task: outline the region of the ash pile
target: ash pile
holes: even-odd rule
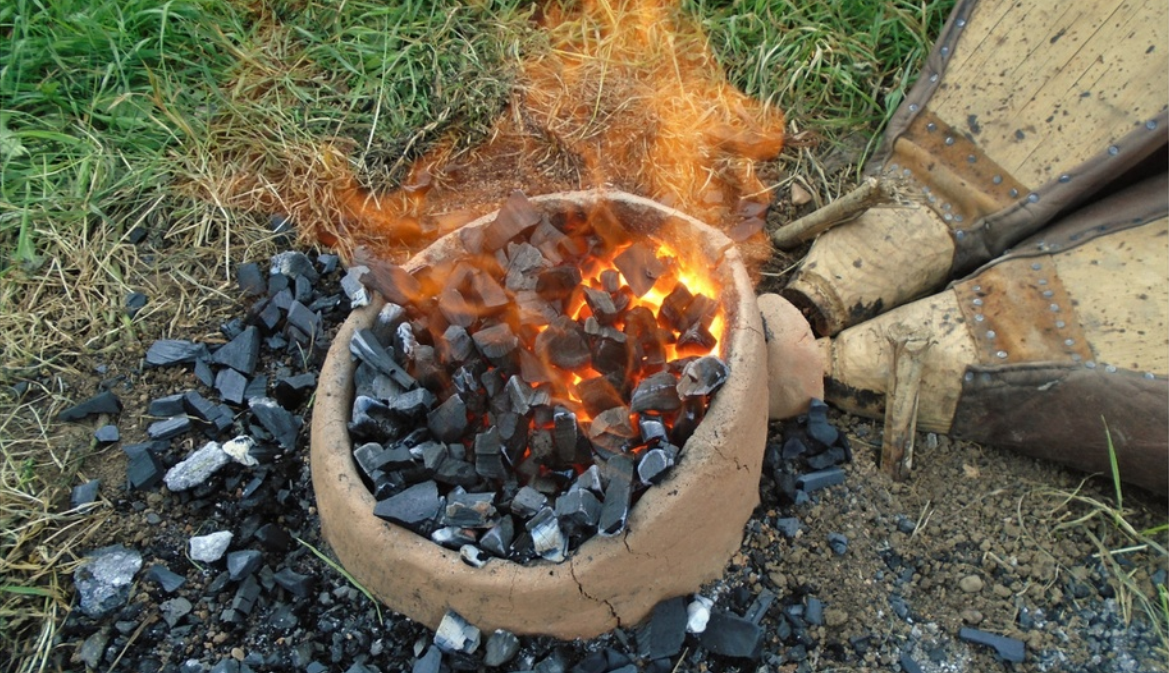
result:
[[[459,552],[468,564],[479,567],[494,557],[521,563],[542,559],[558,563],[592,535],[622,534],[631,506],[645,490],[667,477],[729,371],[717,352],[724,317],[712,283],[700,281],[660,244],[631,231],[609,211],[543,213],[517,191],[488,226],[460,231],[467,254],[407,270],[365,256],[342,283],[355,305],[368,301],[370,289],[387,299],[370,328],[357,331],[348,345],[357,363],[350,432],[354,458],[376,500],[375,514]]]

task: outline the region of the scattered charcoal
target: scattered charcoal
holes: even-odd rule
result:
[[[224,610],[220,617],[222,621],[230,623],[241,623],[253,610],[261,592],[261,588],[254,576],[248,576],[238,587],[228,609]]]
[[[527,522],[526,528],[531,535],[535,552],[544,559],[555,563],[559,563],[565,560],[567,552],[567,541],[563,535],[554,511],[550,507],[546,507],[541,510]]]
[[[442,652],[437,644],[428,648],[424,655],[420,657],[414,662],[411,673],[440,673],[442,661]]]
[[[807,453],[809,449],[801,437],[793,435],[787,438],[784,443],[781,452],[781,457],[785,460],[793,460]],[[817,470],[822,468],[813,468]]]
[[[710,352],[717,344],[717,340],[705,325],[698,322],[689,327],[679,336],[675,345],[676,351],[680,357],[695,356]]]
[[[481,568],[485,566],[490,559],[484,552],[477,547],[471,544],[467,544],[459,547],[460,558],[466,563],[472,567],[477,568]]]
[[[756,597],[744,615],[744,618],[756,624],[760,624],[770,608],[774,603],[777,597],[776,594],[768,589],[763,589]]]
[[[1005,661],[1017,663],[1023,662],[1025,658],[1025,646],[1023,641],[1016,639],[968,627],[961,627],[958,635],[960,639],[973,643],[987,646],[993,648],[998,656]]]
[[[808,596],[805,600],[804,611],[804,619],[810,624],[814,626],[822,626],[824,622],[824,603],[817,598]]]
[[[289,338],[298,343],[305,344],[320,342],[321,317],[309,309],[300,302],[294,300],[289,307],[287,316],[286,331]]]
[[[277,552],[281,552],[286,551],[292,547],[293,539],[284,529],[273,523],[269,523],[261,526],[254,532],[254,537],[266,550]]]
[[[234,404],[242,404],[245,398],[245,393],[248,381],[244,376],[237,371],[229,368],[221,370],[216,376],[214,385],[220,396],[225,401]]]
[[[501,249],[510,241],[526,231],[530,230],[540,223],[542,216],[528,200],[524,194],[517,190],[512,193],[503,205],[495,219],[483,229],[483,242],[486,251],[490,252]]]
[[[89,554],[85,562],[80,565],[73,574],[74,582],[78,592],[81,611],[92,618],[99,618],[124,605],[129,597],[134,577],[142,567],[142,557],[138,552],[119,545],[115,545],[99,549]]]
[[[555,512],[565,533],[571,536],[586,533],[591,533],[597,526],[601,510],[601,503],[591,491],[581,488],[574,488],[559,496],[556,501]]]
[[[749,620],[721,610],[713,610],[706,627],[699,638],[702,646],[712,653],[723,656],[755,660],[759,658],[762,649],[763,631],[760,626]]]
[[[448,610],[444,616],[435,632],[434,641],[435,645],[445,652],[451,653],[460,652],[468,654],[474,653],[479,646],[481,635],[479,629],[470,624],[456,612]]]
[[[706,356],[695,359],[686,364],[677,383],[677,393],[681,398],[711,395],[725,382],[729,375],[729,371],[724,363],[720,358],[713,356]]]
[[[185,393],[178,393],[156,399],[149,404],[147,413],[151,416],[160,418],[176,416],[185,413],[184,399]]]
[[[198,562],[213,563],[223,557],[233,538],[233,534],[229,531],[218,531],[206,535],[190,537],[188,545],[188,552],[191,559]]]
[[[498,667],[512,660],[518,652],[520,645],[519,640],[513,633],[497,628],[488,638],[485,645],[484,664],[489,667]]]
[[[452,442],[460,440],[468,425],[466,407],[461,397],[457,394],[452,394],[448,399],[427,414],[427,426],[437,441]]]
[[[117,426],[112,424],[108,424],[98,428],[94,433],[93,438],[100,444],[111,444],[120,440],[120,433]]]
[[[415,387],[415,381],[401,366],[396,363],[371,330],[363,329],[355,332],[350,342],[350,350],[357,358],[389,377],[403,389],[409,389]]]
[[[839,436],[838,430],[831,425],[827,418],[828,405],[821,400],[813,399],[810,404],[809,410],[807,414],[807,432],[810,437],[827,447],[831,447],[836,443]]]
[[[640,656],[652,660],[672,657],[680,652],[686,635],[687,617],[687,609],[683,597],[676,597],[659,602],[654,608],[648,620],[637,633],[637,642]]]
[[[319,280],[319,276],[312,262],[307,255],[298,251],[283,251],[271,257],[271,265],[270,274],[274,276],[278,274],[291,278],[302,276],[306,277],[311,283],[315,283]]]
[[[585,300],[594,318],[603,326],[613,325],[620,311],[613,298],[609,293],[585,286],[583,290]]]
[[[125,305],[126,315],[131,319],[135,318],[139,311],[147,305],[148,298],[145,294],[135,291],[128,294],[125,300]]]
[[[608,480],[599,520],[598,533],[604,536],[616,535],[624,530],[630,504],[633,473],[632,459],[624,455],[615,455],[605,463],[605,470]]]
[[[434,394],[425,388],[417,388],[401,393],[388,401],[386,407],[404,420],[421,420],[434,406],[437,400]]]
[[[442,521],[444,525],[465,528],[485,528],[491,526],[498,513],[493,503],[494,493],[451,493],[447,498],[446,508]]]
[[[830,468],[800,475],[797,479],[797,486],[806,493],[810,493],[824,488],[843,483],[845,478],[844,471],[837,467]]]
[[[249,326],[233,339],[219,348],[210,357],[210,363],[228,367],[245,376],[251,376],[254,372],[259,355],[260,341],[260,335],[258,329],[253,326]]]
[[[582,368],[591,363],[591,353],[583,332],[575,321],[567,316],[560,316],[538,335],[535,341],[535,353],[541,362],[548,363],[561,369],[570,371]]]
[[[713,604],[711,599],[696,594],[693,601],[687,605],[687,618],[686,629],[688,633],[696,634],[700,634],[705,631],[709,621]]]
[[[668,269],[649,246],[639,242],[635,242],[627,248],[614,259],[614,264],[624,277],[630,288],[637,297],[642,297],[652,289],[658,280]]]
[[[663,412],[675,411],[682,407],[678,391],[678,379],[668,371],[662,371],[647,377],[641,380],[633,391],[630,404],[631,410],[636,413],[648,411]]]
[[[505,558],[509,555],[514,537],[514,522],[510,516],[502,516],[498,523],[484,534],[478,543],[486,551],[500,558]]]
[[[160,367],[188,363],[193,363],[197,360],[206,359],[209,355],[206,345],[186,340],[157,340],[151,345],[146,354],[145,361],[147,365]]]
[[[287,451],[295,450],[297,434],[303,421],[286,410],[269,397],[250,399],[248,403],[249,408],[266,431],[267,430],[282,448]]]
[[[540,297],[546,300],[558,301],[568,297],[580,284],[582,279],[579,267],[572,265],[560,265],[541,271],[537,276],[535,290]]]
[[[230,456],[224,451],[219,443],[212,441],[206,443],[199,449],[167,471],[165,478],[167,486],[171,491],[176,492],[187,490],[201,484],[230,461]]]
[[[102,414],[119,414],[123,408],[120,400],[111,391],[103,391],[78,404],[63,411],[59,414],[58,419],[67,422],[77,421],[91,415]]]
[[[312,301],[313,293],[313,287],[311,282],[303,276],[296,276],[295,280],[293,284],[294,290],[294,296],[297,301],[303,304]]]
[[[788,539],[794,539],[798,534],[802,527],[802,525],[798,518],[791,517],[776,518],[774,525],[775,529]]]
[[[313,577],[297,573],[290,568],[285,567],[275,573],[274,578],[277,584],[298,598],[307,598],[312,594],[313,582]]]
[[[70,506],[75,509],[87,505],[96,501],[99,493],[100,483],[100,479],[93,479],[72,488],[70,498]]]
[[[154,422],[148,426],[147,431],[148,436],[154,440],[168,440],[183,434],[191,429],[191,421],[189,417],[185,415],[179,415],[163,420]]]
[[[236,551],[229,553],[226,562],[227,570],[232,581],[240,581],[250,576],[254,573],[259,570],[263,562],[262,552],[255,550],[249,550]]]
[[[126,471],[128,484],[133,489],[149,489],[161,483],[165,471],[161,462],[153,450],[149,449],[145,443],[123,447],[129,458]]]
[[[367,266],[357,265],[348,268],[345,276],[341,279],[340,283],[343,291],[349,300],[351,308],[358,308],[369,304],[370,298],[365,286],[361,281],[361,277],[370,271]]]
[[[164,601],[158,606],[164,620],[172,629],[188,614],[193,610],[193,606],[190,601],[185,598],[180,596]]]
[[[260,324],[264,329],[266,334],[272,334],[282,318],[282,313],[276,302],[269,300],[262,300],[253,307],[253,311]]]
[[[267,284],[257,263],[249,262],[237,266],[236,273],[236,278],[239,289],[244,296],[259,296],[265,294],[267,289]]]
[[[829,533],[827,536],[827,541],[832,552],[838,556],[843,556],[847,553],[848,547],[848,540],[845,535],[838,533]]]
[[[511,506],[511,511],[518,516],[525,519],[529,519],[535,516],[538,512],[547,507],[548,503],[547,497],[530,486],[523,486],[512,499]]]
[[[479,330],[472,335],[472,339],[480,353],[491,362],[497,366],[503,366],[508,364],[508,359],[519,346],[519,340],[505,322]]]
[[[426,534],[439,514],[441,503],[436,483],[431,480],[410,487],[398,494],[377,503],[374,510],[376,516],[402,525],[421,534]]]
[[[155,564],[145,573],[145,578],[154,582],[167,593],[172,593],[184,585],[187,580],[182,576],[177,574],[168,569],[165,565],[159,564]]]
[[[598,446],[613,451],[623,450],[638,434],[632,425],[628,408],[624,406],[612,408],[598,414],[590,425],[588,432],[589,438]]]

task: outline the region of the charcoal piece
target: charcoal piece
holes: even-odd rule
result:
[[[191,429],[191,419],[185,415],[180,415],[151,423],[147,428],[147,434],[153,440],[168,440],[183,434]]]
[[[116,442],[120,440],[120,433],[116,425],[108,424],[100,427],[94,432],[94,439],[101,444],[108,444]]]
[[[503,480],[507,478],[507,472],[502,460],[502,443],[498,429],[493,426],[477,434],[474,440],[475,469],[478,474],[487,479]]]
[[[250,576],[254,573],[259,570],[263,562],[263,557],[261,552],[257,550],[238,550],[227,554],[227,560],[226,562],[227,570],[232,581],[241,581]]]
[[[604,489],[599,467],[594,463],[587,469],[580,473],[573,483],[572,489],[581,489],[588,490],[597,495],[602,495]]]
[[[798,534],[802,527],[801,523],[797,517],[782,517],[775,520],[775,528],[785,537],[789,539],[794,539]]]
[[[1023,641],[1016,639],[968,627],[961,627],[958,635],[960,639],[977,644],[993,647],[1000,658],[1005,661],[1017,663],[1023,662],[1025,658],[1025,646]]]
[[[596,322],[592,316],[586,320],[585,332],[589,337],[589,346],[592,368],[602,374],[611,374],[619,380],[625,380],[632,366],[632,353],[625,334],[611,327],[598,326],[599,329],[590,334],[589,324]]]
[[[494,493],[450,493],[447,498],[447,503],[442,521],[443,525],[467,528],[486,528],[492,525],[497,512],[493,503]]]
[[[562,231],[548,221],[542,221],[535,229],[529,237],[531,244],[537,248],[551,264],[558,264],[566,258],[579,258],[586,250],[582,242],[565,235]]]
[[[684,598],[679,596],[662,601],[655,605],[649,618],[637,632],[636,637],[639,653],[644,658],[653,660],[673,657],[680,652],[686,635],[687,610]]]
[[[828,450],[807,458],[806,463],[809,468],[813,470],[821,470],[836,465],[838,465],[846,461],[846,454],[843,448],[834,446]]]
[[[481,635],[479,629],[470,624],[456,612],[448,610],[443,617],[438,627],[435,631],[434,640],[435,645],[444,651],[450,653],[459,652],[471,654],[479,647]]]
[[[70,496],[70,506],[75,509],[87,505],[96,501],[99,493],[100,483],[100,479],[93,479],[72,488]]]
[[[372,478],[373,482],[373,494],[376,501],[384,500],[404,490],[407,485],[405,477],[401,471],[394,470],[394,471],[377,471]]]
[[[377,338],[371,329],[356,330],[350,341],[350,352],[360,360],[390,378],[399,386],[404,389],[410,389],[415,387],[415,381],[391,356]]]
[[[253,312],[266,334],[272,334],[282,319],[282,312],[275,302],[270,300],[262,300],[253,307]]]
[[[544,507],[524,525],[532,538],[534,551],[542,558],[555,563],[559,563],[565,560],[567,552],[567,541],[563,535],[554,511],[548,507]]]
[[[414,354],[414,350],[418,345],[418,341],[415,335],[415,327],[414,323],[405,322],[398,325],[392,336],[392,341],[394,349],[407,359],[413,358]]]
[[[626,455],[615,455],[606,462],[604,471],[608,479],[598,524],[598,533],[603,536],[615,536],[624,530],[630,505],[633,475],[633,461]]]
[[[577,323],[567,316],[560,316],[535,338],[534,351],[541,361],[569,371],[580,369],[591,363],[591,353],[583,332]]]
[[[667,267],[662,261],[658,259],[653,249],[641,242],[635,242],[614,258],[614,264],[621,273],[629,287],[637,297],[641,297],[648,293],[654,286],[659,278],[667,271]]]
[[[804,615],[805,621],[814,626],[822,626],[824,622],[824,605],[822,601],[814,597],[809,596],[805,598]]]
[[[154,417],[169,417],[182,414],[185,410],[183,393],[177,393],[160,398],[151,401],[148,407],[147,414]]]
[[[276,524],[272,523],[268,523],[259,527],[253,535],[256,541],[269,551],[278,552],[285,552],[292,548],[293,542],[292,537],[282,528]]]
[[[440,513],[441,503],[436,483],[431,480],[412,486],[393,496],[376,504],[374,514],[379,517],[399,524],[420,534],[426,534]]]
[[[754,660],[759,658],[762,649],[763,631],[760,626],[746,619],[725,611],[713,610],[706,628],[700,636],[700,644],[710,652],[722,656]]]
[[[581,380],[575,386],[577,396],[581,401],[587,413],[595,418],[604,412],[619,407],[623,407],[624,403],[620,393],[606,377],[600,376]]]
[[[519,375],[513,375],[508,380],[505,386],[508,401],[510,405],[510,411],[521,416],[528,414],[532,407],[539,403],[537,389],[526,383]]]
[[[270,278],[269,293],[272,297],[271,301],[279,310],[283,314],[287,313],[295,299],[290,289],[288,289],[288,279],[282,276],[274,276]],[[279,285],[274,284],[279,281]],[[278,287],[277,291],[272,291]]]
[[[77,421],[91,415],[102,414],[119,414],[123,409],[121,401],[111,391],[103,391],[70,408],[63,411],[59,414],[58,419],[67,422]]]
[[[614,323],[620,311],[614,302],[613,297],[607,292],[585,286],[583,290],[585,301],[597,321],[602,325],[608,326]]]
[[[205,386],[211,387],[214,383],[214,373],[211,367],[205,359],[201,358],[194,363],[193,372],[197,380]]]
[[[465,328],[470,327],[477,320],[479,311],[477,307],[466,299],[456,288],[446,287],[440,293],[437,299],[438,309],[449,323]]]
[[[135,291],[129,293],[126,297],[124,305],[126,315],[133,320],[141,309],[145,307],[148,301],[148,297],[143,293]]]
[[[155,564],[145,573],[145,578],[154,582],[167,593],[172,593],[183,586],[186,582],[186,578],[170,570],[165,565],[159,564]]]
[[[366,476],[372,479],[374,472],[383,469],[383,466],[380,459],[382,454],[387,452],[381,445],[375,442],[369,442],[358,447],[353,450],[353,456],[359,467]]]
[[[480,271],[471,276],[470,285],[470,295],[480,309],[489,314],[493,313],[510,304],[510,299],[507,293],[491,274],[485,271]]]
[[[292,376],[284,376],[277,379],[273,392],[273,398],[283,407],[287,409],[294,409],[310,397],[316,386],[317,380],[316,374],[308,372]],[[256,394],[249,394],[247,389],[244,393],[244,399],[261,396],[266,392],[262,389]]]
[[[294,595],[299,598],[307,598],[312,594],[313,586],[313,576],[297,573],[288,567],[285,567],[275,573],[274,578],[277,584]]]
[[[713,356],[704,356],[691,361],[685,365],[677,384],[677,393],[681,398],[707,396],[712,394],[725,383],[729,375],[729,370],[725,364],[720,358]]]
[[[361,264],[347,268],[346,275],[341,278],[340,283],[342,290],[350,302],[351,308],[357,308],[368,305],[370,301],[369,294],[361,280],[362,276],[369,272],[369,268]]]
[[[448,374],[438,359],[434,347],[422,344],[418,344],[414,346],[411,356],[409,372],[421,387],[436,390],[446,390],[449,386],[447,382]]]
[[[496,629],[488,638],[486,643],[483,663],[488,667],[498,667],[513,659],[519,650],[520,644],[519,639],[508,630]]]
[[[473,544],[477,541],[473,531],[469,529],[451,526],[437,529],[430,535],[430,539],[437,544],[452,549],[458,549],[465,545]]]
[[[621,451],[630,444],[632,439],[637,436],[630,419],[630,411],[628,407],[617,406],[600,413],[595,416],[588,429],[588,437],[594,444],[612,451]]]
[[[248,400],[249,408],[266,431],[267,430],[284,450],[289,451],[295,449],[298,433],[303,422],[300,417],[294,415],[282,407],[270,398],[263,397]]]
[[[483,241],[486,251],[491,252],[503,248],[507,243],[521,234],[532,229],[541,222],[542,217],[539,211],[531,204],[523,193],[517,190],[512,192],[499,211],[495,219],[483,229]]]
[[[517,291],[514,302],[520,325],[536,327],[547,325],[561,315],[559,308],[559,302],[553,303],[540,298],[535,292],[527,291]]]
[[[558,464],[566,466],[575,463],[584,461],[580,459],[587,459],[587,454],[583,456],[579,455],[577,450],[581,436],[575,413],[559,408],[553,413],[553,435],[555,447],[555,453]]]
[[[803,455],[808,451],[808,447],[800,437],[792,435],[785,440],[781,451],[781,455],[784,460],[791,460]]]
[[[777,598],[776,594],[768,589],[764,588],[754,599],[743,616],[744,618],[753,623],[760,624]]]
[[[833,446],[839,437],[839,431],[829,423],[827,416],[828,405],[817,399],[813,399],[810,404],[807,416],[807,432],[808,436],[827,447]]]
[[[574,265],[560,265],[542,271],[537,275],[535,290],[540,297],[546,300],[558,301],[568,297],[576,287],[580,285],[582,279],[580,268]]]
[[[217,349],[211,356],[210,363],[228,367],[244,375],[250,376],[254,371],[258,359],[260,344],[260,335],[258,329],[253,326],[249,326],[233,339]]]
[[[638,431],[642,441],[648,445],[652,446],[663,443],[668,443],[669,439],[668,434],[668,430],[661,416],[650,413],[639,414],[638,423]]]
[[[154,452],[149,450],[140,450],[132,453],[128,451],[129,457],[126,470],[127,474],[127,480],[131,489],[147,489],[152,488],[161,482],[165,471],[161,462]]]
[[[155,341],[148,350],[145,357],[146,365],[157,367],[188,363],[192,363],[199,359],[206,359],[209,354],[205,344],[192,342],[187,340],[172,340],[164,339]]]
[[[565,533],[569,535],[587,534],[595,529],[599,520],[601,509],[601,503],[591,490],[583,488],[574,488],[556,498],[555,512]]]
[[[373,257],[367,250],[360,248],[354,253],[354,263],[366,266],[370,270],[360,278],[362,282],[390,302],[400,305],[406,305],[411,303],[421,295],[421,286],[419,281],[401,267]]]
[[[471,544],[467,544],[460,547],[459,550],[461,560],[468,565],[475,568],[481,568],[485,566],[490,559],[481,549]]]
[[[548,503],[548,499],[543,495],[530,486],[523,486],[516,494],[513,498],[510,507],[512,512],[524,519],[528,519],[532,517],[541,510],[547,507]]]
[[[363,362],[359,362],[354,376],[355,395],[369,397],[384,402],[393,399],[406,390],[388,376]]]
[[[535,291],[538,283],[537,273],[549,263],[541,252],[531,244],[530,243],[508,244],[508,259],[504,281],[506,289],[513,292],[530,291]]]
[[[188,415],[204,423],[213,423],[220,413],[216,404],[207,399],[197,392],[192,390],[184,393],[182,398],[183,408]]]
[[[422,459],[422,465],[427,475],[432,476],[449,457],[450,453],[449,448],[446,444],[439,442],[427,442],[415,448],[421,455]]]
[[[687,398],[682,405],[682,409],[674,415],[673,426],[670,431],[670,443],[679,447],[683,447],[696,430],[705,415],[705,405],[700,398]]]
[[[470,336],[464,328],[458,325],[452,324],[445,331],[438,347],[440,356],[444,362],[461,364],[467,362],[474,352],[474,343]]]
[[[425,388],[420,387],[400,394],[388,401],[387,408],[404,420],[421,420],[431,408],[433,408],[437,400],[434,394]]]
[[[317,255],[316,261],[321,270],[321,273],[327,275],[336,271],[341,260],[339,255],[328,253],[322,253]]]
[[[263,277],[259,265],[253,262],[237,265],[236,273],[236,277],[238,288],[245,297],[250,296],[259,296],[264,294],[267,288],[267,284]]]
[[[800,475],[797,479],[797,487],[807,493],[811,493],[818,490],[843,483],[845,478],[845,473],[837,466],[826,469]]]
[[[540,358],[527,349],[519,349],[519,367],[520,371],[519,376],[525,382],[532,385],[551,382],[556,378],[550,373],[550,369]]]
[[[298,251],[285,251],[276,254],[271,259],[270,275],[282,275],[292,279],[298,276],[305,276],[314,284],[319,280],[319,276],[312,262],[306,254]]]
[[[439,673],[442,669],[442,651],[437,645],[431,645],[422,656],[416,659],[411,669],[411,673]]]
[[[481,354],[496,366],[503,366],[519,345],[519,340],[505,322],[478,330],[472,336],[473,341]]]
[[[645,484],[657,484],[667,475],[674,465],[674,458],[667,450],[656,448],[647,451],[642,455],[637,465],[638,479]]]
[[[664,412],[676,411],[683,405],[678,393],[678,379],[666,370],[646,377],[639,382],[633,392],[631,398],[630,407],[633,412],[638,413],[649,411]]]
[[[453,394],[427,414],[427,426],[436,440],[444,442],[454,442],[461,439],[468,426],[467,410],[462,398],[457,394]]]
[[[516,463],[528,444],[528,432],[529,428],[527,418],[513,413],[505,413],[496,417],[493,426],[499,431],[501,443],[509,464]]]
[[[288,310],[286,326],[287,335],[295,342],[303,344],[317,343],[321,342],[321,316],[311,311],[300,302],[294,300]]]
[[[293,284],[294,296],[297,301],[306,304],[312,301],[314,290],[312,283],[305,276],[299,275],[295,277]]]
[[[479,546],[486,551],[500,558],[506,558],[510,553],[515,531],[514,522],[511,517],[505,515],[489,530],[479,539]]]
[[[248,382],[246,378],[235,369],[228,368],[220,370],[216,377],[214,385],[220,396],[225,401],[234,404],[242,404],[245,398],[245,392]]]
[[[902,673],[924,673],[924,670],[911,655],[909,652],[902,652],[898,661],[901,668]]]

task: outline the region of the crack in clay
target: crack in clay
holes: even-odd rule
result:
[[[616,626],[613,628],[621,628],[623,625],[619,616],[615,608],[609,601],[592,596],[585,589],[584,585],[576,575],[575,560],[570,559],[568,565],[570,574],[574,582],[577,585],[579,593],[588,600],[604,605],[609,612]]]

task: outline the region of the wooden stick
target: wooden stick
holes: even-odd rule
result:
[[[881,469],[897,481],[905,480],[912,466],[920,385],[925,356],[934,341],[924,332],[912,329],[903,323],[898,323],[889,330],[888,337],[892,350],[892,364],[887,385],[885,419],[881,456]]]
[[[881,177],[868,177],[855,189],[824,207],[802,218],[782,226],[771,234],[774,245],[781,249],[790,249],[836,225],[855,219],[862,213],[872,207],[897,201],[897,187],[892,179]]]

